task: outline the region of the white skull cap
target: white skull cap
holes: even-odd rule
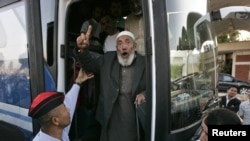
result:
[[[128,31],[123,31],[121,32],[117,35],[116,40],[120,37],[124,35],[126,35],[130,37],[134,40],[135,40],[135,38],[133,34],[134,33],[132,33]]]

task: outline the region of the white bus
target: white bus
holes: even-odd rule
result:
[[[145,133],[142,137],[147,141],[182,141],[195,140],[197,137],[202,115],[206,111],[212,108],[214,101],[217,97],[216,85],[217,81],[217,45],[212,25],[213,20],[220,20],[220,11],[213,14],[207,12],[209,7],[208,0],[137,0],[142,2],[143,16],[143,24],[146,65],[146,80],[147,89],[146,93],[147,101],[145,119]],[[72,52],[76,45],[76,38],[80,33],[81,26],[83,22],[90,18],[92,6],[94,6],[101,1],[103,6],[109,4],[110,0],[0,0],[0,131],[4,130],[13,135],[20,135],[19,140],[30,141],[39,130],[40,126],[37,122],[28,116],[28,109],[32,99],[41,91],[52,90],[67,92],[72,84],[72,80],[77,72],[79,66],[75,57]],[[70,140],[82,139],[86,139],[88,135],[94,134],[94,136],[99,137],[99,132],[101,128],[94,118],[96,102],[98,98],[98,92],[94,92],[94,97],[89,101],[84,100],[88,87],[83,85],[80,99],[79,100],[71,127],[70,136]],[[122,13],[126,23],[126,17],[130,13],[128,0],[122,0]],[[0,137],[6,132],[0,132]]]

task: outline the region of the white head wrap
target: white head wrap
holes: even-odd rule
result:
[[[121,32],[117,35],[116,40],[121,36],[126,35],[130,37],[134,40],[135,40],[135,38],[133,34],[134,33],[132,33],[128,31],[123,31]]]

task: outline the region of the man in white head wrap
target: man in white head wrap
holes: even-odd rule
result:
[[[80,62],[81,62],[82,68],[88,72],[92,72],[100,75],[100,94],[97,109],[96,117],[102,126],[101,141],[137,141],[137,129],[135,107],[135,103],[140,104],[145,101],[146,81],[146,75],[145,58],[139,54],[135,51],[136,46],[134,34],[128,31],[123,31],[118,34],[116,38],[116,45],[117,51],[111,51],[106,53],[102,56],[98,58],[95,58],[90,55],[88,49],[88,36],[91,31],[90,27],[89,30],[86,34],[81,34],[77,39],[78,50],[76,54]]]

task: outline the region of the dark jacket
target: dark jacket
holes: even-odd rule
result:
[[[110,118],[112,112],[113,106],[119,94],[120,83],[119,78],[120,69],[120,65],[117,58],[117,52],[115,51],[105,53],[104,55],[98,58],[93,58],[89,52],[90,51],[86,51],[84,52],[76,55],[81,63],[82,67],[85,71],[90,72],[99,73],[100,75],[100,92],[99,101],[97,106],[97,110],[96,117],[104,129],[104,130],[107,129],[108,122]],[[136,95],[142,92],[145,92],[146,88],[146,80],[145,75],[146,71],[145,64],[145,59],[142,55],[136,54],[136,58],[133,63],[134,63],[135,67],[134,80],[132,86],[132,95],[135,100],[136,96]]]
[[[241,102],[239,99],[235,98],[231,99],[228,103],[226,107],[226,100],[227,100],[226,96],[222,96],[221,98],[220,107],[228,108],[229,109],[235,112],[235,113],[238,112],[239,108],[239,106]]]

